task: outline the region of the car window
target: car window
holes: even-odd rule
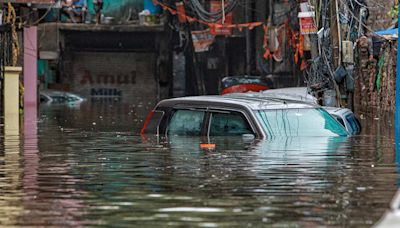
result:
[[[170,136],[174,135],[181,136],[200,136],[203,124],[205,113],[204,111],[190,110],[175,110],[169,122],[167,129],[167,135]]]
[[[256,116],[269,138],[285,136],[285,137],[298,136],[347,136],[348,134],[344,127],[329,114],[325,110],[313,108],[307,108],[303,109],[287,109],[265,110],[261,110],[255,111]]]
[[[333,118],[334,116],[336,120],[345,127],[345,124],[343,120],[340,116],[332,114]]]
[[[209,136],[241,136],[245,134],[253,134],[248,122],[241,113],[234,112],[224,113],[220,113],[214,112],[216,113],[211,113],[210,117]]]
[[[41,103],[46,102],[48,102],[50,99],[43,95],[40,95],[40,101]]]
[[[159,125],[164,114],[164,112],[160,111],[152,111],[148,116],[141,132],[141,134],[159,134]]]
[[[354,115],[355,114],[348,114],[350,115],[346,115],[345,117],[348,123],[349,123],[349,127],[352,134],[355,134],[360,133],[361,130],[360,125],[358,121]]]
[[[66,98],[64,96],[52,95],[51,97],[55,103],[62,103],[66,101]]]
[[[68,102],[72,102],[80,100],[76,97],[71,95],[67,95],[66,98]]]

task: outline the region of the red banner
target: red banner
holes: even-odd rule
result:
[[[233,14],[232,12],[226,15],[225,14],[225,19],[224,21],[220,20],[218,21],[216,26],[212,26],[210,31],[212,35],[219,35],[228,36],[232,35],[232,28],[228,26],[231,25],[233,20]],[[210,11],[213,12],[217,12],[221,10],[222,9],[222,5],[220,0],[211,0],[210,3]],[[218,25],[222,25],[220,26],[218,26]]]

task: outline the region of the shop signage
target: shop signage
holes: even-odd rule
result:
[[[317,32],[317,28],[315,24],[315,13],[313,12],[299,12],[298,17],[300,21],[300,31],[302,35],[312,34],[316,34]]]
[[[207,30],[196,31],[192,31],[192,36],[193,44],[195,52],[204,52],[209,50],[209,48],[214,41],[214,36],[210,34],[210,29],[205,29]]]

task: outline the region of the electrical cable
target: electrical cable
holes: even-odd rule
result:
[[[375,35],[379,37],[388,41],[391,40],[383,36],[376,34],[374,30],[365,24],[357,18],[353,12],[349,9],[348,5],[343,2],[343,0],[340,0],[340,1],[344,6],[345,4],[345,6],[353,18],[354,19],[366,29],[371,32]]]
[[[236,8],[238,1],[239,0],[233,0],[229,1],[225,7],[215,12],[211,12],[207,11],[199,1],[200,0],[190,0],[190,5],[192,9],[200,19],[207,22],[214,23],[220,20],[224,17],[224,14],[227,14],[231,12]]]
[[[368,6],[361,3],[357,0],[351,0],[349,1],[354,1],[355,2],[360,6],[364,7],[368,9],[372,8],[370,7],[368,7]],[[384,9],[386,9],[386,7],[385,6],[381,4],[376,1],[373,3],[380,7]]]
[[[56,3],[55,3],[51,5],[50,5],[44,15],[37,20],[31,24],[30,25],[30,26],[39,24],[50,12],[53,7]]]

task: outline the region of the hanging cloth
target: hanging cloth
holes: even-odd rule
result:
[[[263,26],[264,32],[263,47],[265,51],[263,57],[264,59],[268,60],[272,59],[271,51],[270,51],[268,43],[268,26],[265,25]]]

